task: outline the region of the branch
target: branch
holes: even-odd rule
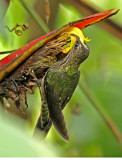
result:
[[[87,88],[87,87],[82,81],[82,83],[80,82],[79,84],[80,88],[86,96],[89,101],[90,101],[93,106],[98,112],[102,118],[108,126],[116,138],[119,143],[120,147],[121,150],[122,148],[122,136],[118,129],[112,120],[109,116],[104,110],[102,105],[100,104],[89,90],[89,88]]]
[[[42,30],[45,34],[46,33],[50,32],[50,30],[46,24],[42,19],[37,13],[29,4],[28,2],[28,4],[23,0],[19,0],[20,2],[26,10],[36,22]]]

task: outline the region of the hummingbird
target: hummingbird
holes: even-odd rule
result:
[[[82,62],[87,58],[89,54],[89,50],[88,46],[84,43],[81,42],[79,37],[77,35],[76,41],[66,57],[63,59],[55,63],[49,69],[45,75],[43,79],[42,86],[42,105],[42,112],[41,116],[40,116],[37,124],[37,128],[42,128],[41,124],[42,120],[44,122],[46,116],[49,116],[48,123],[45,121],[46,126],[42,126],[46,128],[42,131],[48,132],[49,128],[51,127],[52,123],[59,134],[67,143],[69,140],[68,132],[66,126],[66,125],[62,111],[63,109],[69,101],[74,91],[77,86],[79,81],[80,75],[79,67]]]

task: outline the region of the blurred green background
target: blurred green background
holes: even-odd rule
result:
[[[16,157],[14,156],[22,157],[58,156],[65,157],[121,157],[122,155],[118,142],[110,129],[95,108],[89,101],[87,97],[78,85],[70,101],[63,111],[70,137],[70,142],[68,143],[63,141],[52,127],[44,143],[39,138],[32,138],[31,135],[35,122],[38,117],[40,108],[40,98],[37,90],[35,95],[28,95],[29,111],[31,119],[28,122],[14,115],[12,115],[0,108],[0,157]],[[114,122],[121,133],[122,131],[122,41],[101,27],[97,24],[96,24],[83,30],[84,35],[92,40],[87,43],[90,49],[90,54],[88,59],[80,66],[81,74],[80,82],[85,82],[89,90],[101,105]],[[38,24],[35,22],[27,11],[18,0],[12,0],[8,9],[8,4],[1,0],[0,3],[0,51],[4,51],[16,49],[23,46],[32,40],[45,34]],[[76,7],[69,1],[62,1],[61,3],[57,0],[49,1],[50,17],[47,25],[51,31],[69,22],[83,18],[85,15],[78,11]],[[113,16],[111,19],[122,25],[122,0],[87,0],[86,2],[100,11],[102,11],[115,8],[120,10],[117,15]],[[26,0],[27,4],[33,8],[46,23],[46,17],[43,5],[45,4],[45,0]],[[9,32],[3,27],[6,25],[13,29],[16,23],[23,24],[27,22],[31,26],[27,31],[23,32],[22,36],[18,36],[13,32]],[[4,55],[0,55],[1,59]]]

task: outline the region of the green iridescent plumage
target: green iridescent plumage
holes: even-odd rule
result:
[[[48,106],[49,114],[49,119],[47,116],[47,121],[45,124],[45,128],[47,124],[48,126],[48,121],[50,121],[52,121],[56,129],[60,135],[65,141],[69,141],[69,138],[65,124],[64,118],[61,110],[62,110],[70,99],[78,83],[80,75],[80,73],[78,69],[81,63],[87,58],[89,54],[89,50],[87,46],[86,45],[81,43],[80,39],[77,36],[77,40],[72,48],[66,57],[62,60],[54,64],[47,72],[43,80],[42,86],[43,90],[42,95],[43,93],[42,100],[42,107],[45,107],[45,110]],[[41,120],[42,120],[41,116],[40,119]],[[51,126],[51,122],[50,122],[50,126]],[[43,99],[44,97],[45,99],[45,100]]]

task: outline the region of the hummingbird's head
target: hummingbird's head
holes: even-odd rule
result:
[[[88,57],[89,53],[89,49],[87,45],[83,42],[82,43],[79,37],[79,35],[78,37],[77,35],[76,40],[74,44],[66,56],[62,59],[58,61],[59,62],[53,65],[56,66],[57,66],[58,63],[58,67],[59,66],[63,65],[61,66],[65,67],[69,66],[70,69],[71,67],[77,70],[82,62]]]
[[[77,35],[76,41],[73,46],[71,50],[69,52],[67,56],[66,58],[65,56],[65,61],[69,62],[68,63],[67,66],[69,63],[70,67],[71,65],[75,67],[73,68],[79,68],[79,66],[89,55],[89,50],[88,46],[84,43],[81,42],[79,37]]]
[[[71,57],[80,64],[81,63],[89,56],[89,48],[86,44],[81,42],[79,37],[77,35],[77,39],[75,43],[74,44],[73,48],[71,50]]]

